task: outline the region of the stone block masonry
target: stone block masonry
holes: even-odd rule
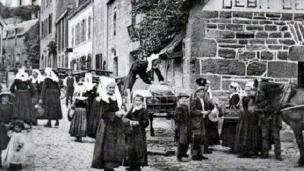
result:
[[[260,77],[263,78],[286,80],[291,79],[296,82],[297,78],[298,66],[297,61],[299,61],[304,51],[304,26],[302,22],[304,19],[304,15],[300,14],[286,13],[256,12],[234,11],[211,11],[203,10],[200,20],[201,26],[187,26],[192,28],[194,32],[202,32],[199,34],[191,34],[190,37],[193,46],[191,46],[191,57],[196,59],[193,71],[192,81],[200,75],[204,77],[212,79],[213,90],[223,91],[227,90],[227,83],[236,80],[243,82],[249,79]],[[203,36],[199,38],[196,36]]]

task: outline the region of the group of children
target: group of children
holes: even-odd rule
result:
[[[29,131],[25,129],[25,125],[23,121],[16,119],[14,113],[14,106],[12,100],[14,98],[12,94],[8,92],[1,92],[0,95],[0,148],[0,168],[3,168],[2,163],[9,163],[9,170],[22,170],[22,165],[27,159],[27,157],[33,154],[34,146],[31,136]],[[4,153],[1,151],[4,150]]]

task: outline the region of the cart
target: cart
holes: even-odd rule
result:
[[[150,124],[150,134],[151,136],[155,136],[154,132],[153,123],[154,118],[165,118],[169,120],[173,118],[175,114],[175,110],[177,106],[177,97],[172,95],[173,96],[157,96],[145,97],[146,107],[147,110],[149,114]]]

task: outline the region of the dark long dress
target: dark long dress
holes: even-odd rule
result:
[[[12,120],[14,113],[14,108],[13,104],[0,104],[0,151],[6,149],[6,148],[8,144],[10,139],[7,135],[7,130],[5,126],[5,124],[7,124]]]
[[[97,133],[93,156],[92,168],[103,169],[111,169],[116,168],[122,165],[122,162],[126,154],[125,133],[125,127],[130,124],[128,119],[119,118],[114,114],[119,110],[118,106],[117,101],[112,101],[114,100],[109,99],[109,103],[105,102],[106,101],[101,100],[101,118]]]
[[[93,102],[91,109],[89,112],[88,120],[87,127],[87,132],[88,136],[95,139],[96,137],[97,131],[101,117],[102,113],[101,108],[101,102],[95,99]]]
[[[97,92],[97,88],[95,85],[94,88],[91,90],[86,92],[84,96],[88,97],[87,103],[88,101],[87,112],[87,132],[88,136],[92,138],[96,138],[96,131],[99,123],[100,117],[100,104],[97,100],[96,102]],[[96,120],[97,118],[97,122]]]
[[[240,154],[241,156],[245,156],[249,157],[253,155],[255,155],[260,151],[261,147],[261,133],[258,124],[258,117],[255,112],[255,103],[254,98],[250,97],[244,97],[241,102],[242,107],[241,108],[240,116],[237,127],[236,134],[236,138],[234,152]]]
[[[72,119],[69,132],[72,137],[86,137],[87,131],[87,116],[86,118],[87,111],[86,113],[88,105],[86,100],[79,100],[75,99],[77,100],[74,103],[73,108],[75,108],[75,111],[73,116]]]
[[[60,100],[60,89],[58,83],[49,78],[46,78],[44,81],[42,88],[41,95],[42,100],[45,107],[45,114],[46,118],[45,119],[53,120],[62,119],[62,112]]]
[[[35,92],[32,97],[32,103],[33,109],[33,113],[36,119],[34,119],[34,122],[37,123],[37,119],[41,119],[37,117],[38,113],[37,114],[37,109],[35,109],[35,105],[38,104],[39,100],[39,96],[40,96],[42,90],[43,82],[41,82],[39,83],[37,79],[34,84],[32,81],[32,84],[35,89]]]
[[[225,114],[223,124],[220,138],[222,141],[222,146],[230,147],[232,152],[233,150],[234,152],[234,147],[235,141],[236,131],[239,115],[239,109],[240,95],[236,93],[234,93],[231,96],[230,100],[229,98],[229,109],[227,109]]]
[[[33,115],[32,96],[35,92],[34,88],[31,83],[31,80],[26,81],[22,81],[18,79],[15,79],[10,88],[11,93],[15,94],[16,98],[15,103],[15,110],[17,118],[18,119],[24,121],[24,122],[29,124],[33,122],[34,119],[35,121],[35,116]]]
[[[138,121],[140,125],[136,126],[133,126],[132,129],[131,134],[127,136],[127,145],[128,149],[127,154],[127,159],[125,165],[128,166],[147,166],[148,164],[147,152],[146,133],[145,129],[149,124],[148,112],[144,109],[136,110],[132,113],[133,107],[128,113],[125,117],[133,121]]]

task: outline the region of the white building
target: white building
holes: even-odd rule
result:
[[[39,5],[40,7],[41,3],[41,0],[1,0],[1,3],[6,6],[9,7],[17,7],[21,6],[34,5]]]
[[[69,68],[71,68],[75,70],[90,69],[92,68],[92,62],[91,64],[92,56],[92,45],[93,17],[93,5],[91,1],[88,1],[75,8],[73,12],[69,14],[68,20],[69,38],[68,46],[71,50],[69,52],[69,65],[68,63]]]

